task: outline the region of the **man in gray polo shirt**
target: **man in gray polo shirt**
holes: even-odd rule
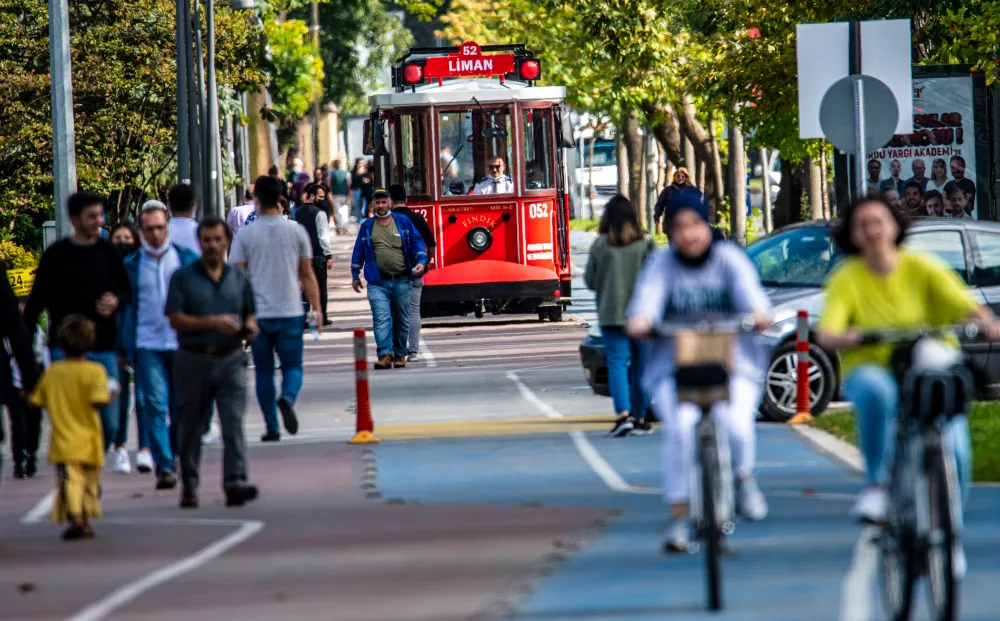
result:
[[[165,309],[171,325],[177,333],[178,349],[175,360],[174,377],[180,433],[180,448],[182,493],[180,507],[197,508],[202,435],[211,421],[213,401],[219,413],[224,447],[223,484],[227,506],[240,506],[258,497],[257,487],[247,484],[246,452],[243,422],[247,399],[247,357],[242,347],[242,339],[253,340],[258,334],[255,298],[247,276],[242,271],[225,264],[231,233],[225,222],[217,218],[204,218],[198,227],[198,237],[202,250],[202,260],[176,271],[171,278]]]

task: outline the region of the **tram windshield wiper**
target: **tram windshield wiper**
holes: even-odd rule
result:
[[[507,133],[505,129],[497,127],[494,117],[483,106],[476,97],[471,98],[480,108],[490,126],[488,129],[484,129],[482,133],[483,137],[491,138],[498,137],[507,137]]]

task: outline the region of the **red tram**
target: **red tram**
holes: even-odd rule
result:
[[[426,217],[437,242],[424,282],[421,311],[424,317],[494,313],[537,313],[539,319],[561,320],[565,306],[572,302],[569,226],[570,212],[564,149],[575,146],[565,106],[565,87],[534,85],[541,73],[541,62],[521,45],[485,47],[469,42],[454,48],[413,48],[393,68],[393,91],[370,96],[371,116],[365,123],[365,153],[374,157],[378,187],[400,184],[406,188],[408,206]]]

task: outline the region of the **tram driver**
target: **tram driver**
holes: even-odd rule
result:
[[[491,160],[490,167],[490,175],[477,183],[474,188],[474,194],[478,195],[489,194],[506,194],[514,192],[514,185],[512,179],[505,174],[505,166],[503,158],[496,157]]]

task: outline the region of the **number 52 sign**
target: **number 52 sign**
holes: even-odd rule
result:
[[[37,267],[32,268],[10,269],[7,272],[8,280],[13,291],[16,297],[27,297],[30,293],[36,275]]]

